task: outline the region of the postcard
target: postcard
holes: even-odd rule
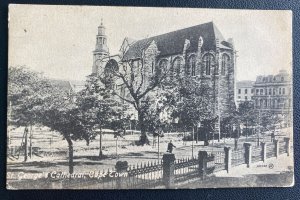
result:
[[[292,12],[287,10],[252,10],[180,8],[38,5],[26,5],[10,4],[9,9],[9,51],[7,111],[7,189],[175,189],[258,187],[289,187],[294,186],[292,48]]]

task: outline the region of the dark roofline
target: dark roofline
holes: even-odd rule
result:
[[[192,52],[197,51],[199,37],[202,36],[204,40],[204,43],[202,47],[205,51],[213,50],[217,47],[216,40],[218,40],[221,47],[220,48],[232,49],[232,46],[226,41],[221,33],[213,22],[205,23],[177,30],[154,36],[138,40],[129,46],[128,50],[124,54],[122,60],[127,61],[141,56],[142,49],[146,49],[150,45],[152,41],[156,42],[158,49],[161,52],[159,56],[163,57],[169,55],[173,55],[178,54],[182,52],[185,39],[190,40],[191,44],[189,49],[187,49],[187,52]],[[225,41],[225,43],[221,42]]]

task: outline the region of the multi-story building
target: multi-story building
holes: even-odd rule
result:
[[[96,47],[95,51],[93,52],[94,60],[92,73],[100,75],[107,72],[111,68],[119,69],[120,63],[129,62],[133,64],[143,77],[145,87],[148,83],[147,78],[151,76],[157,69],[169,69],[171,77],[175,73],[179,74],[184,77],[191,77],[204,84],[209,85],[210,89],[209,96],[213,109],[214,114],[223,118],[228,116],[231,112],[235,110],[234,94],[235,74],[235,50],[232,38],[226,40],[213,22],[210,22],[183,29],[152,37],[140,40],[133,40],[126,37],[123,42],[120,49],[120,53],[116,55],[109,55],[107,44],[107,37],[105,34],[105,28],[102,23],[98,28]],[[121,83],[117,84],[117,89],[120,95],[126,97],[129,92],[125,85]],[[143,66],[143,70],[139,71],[141,66]]]
[[[255,103],[255,108],[259,110],[274,111],[272,112],[286,114],[291,114],[292,104],[292,79],[291,75],[284,70],[280,70],[277,75],[259,76],[257,77],[255,82],[253,86],[254,92],[253,99]]]
[[[237,81],[236,85],[236,89],[235,93],[236,97],[236,103],[237,107],[240,103],[247,101],[252,101],[254,93],[254,91],[253,87],[254,81],[246,80],[244,81]]]

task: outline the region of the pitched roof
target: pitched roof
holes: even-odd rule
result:
[[[237,89],[238,88],[249,87],[253,87],[254,81],[249,80],[245,80],[243,81],[237,81],[236,84]]]
[[[66,91],[72,90],[72,88],[69,81],[65,80],[53,79],[49,79],[50,82],[54,85],[61,88],[62,89]]]
[[[216,39],[219,39],[221,49],[222,48],[231,48],[229,43],[225,41],[224,37],[222,35],[213,22],[209,22],[202,24],[198,25],[175,31],[160,35],[140,40],[137,41],[130,45],[129,49],[125,52],[123,60],[128,60],[142,57],[141,56],[142,50],[146,48],[153,41],[155,41],[160,52],[159,56],[164,56],[178,54],[182,52],[183,50],[184,43],[186,39],[190,40],[190,47],[186,50],[192,52],[197,51],[199,38],[202,36],[204,42],[203,43],[202,50],[207,51],[216,49]]]

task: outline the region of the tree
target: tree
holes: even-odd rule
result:
[[[139,143],[142,145],[149,142],[146,133],[146,126],[145,121],[148,116],[147,109],[147,96],[153,91],[163,85],[168,73],[166,66],[163,66],[155,68],[154,61],[155,63],[155,57],[157,54],[157,49],[153,48],[153,43],[149,42],[147,44],[143,44],[137,45],[135,53],[133,58],[127,56],[126,52],[122,52],[123,57],[122,57],[120,62],[116,64],[111,63],[111,67],[109,62],[107,68],[103,75],[109,78],[106,80],[112,80],[113,77],[117,83],[118,81],[126,90],[129,95],[128,98],[124,96],[117,91],[114,92],[114,94],[124,101],[128,103],[133,106],[137,113],[138,117],[139,124],[141,131],[141,135]],[[114,77],[106,75],[109,71]],[[150,52],[151,56],[148,56]]]
[[[212,111],[211,104],[208,97],[209,93],[209,86],[201,83],[195,79],[191,77],[187,77],[184,79],[180,79],[179,90],[178,96],[174,106],[175,108],[172,114],[173,118],[178,118],[178,123],[186,130],[191,130],[191,128],[194,133],[194,127],[201,123],[201,122],[205,121],[207,126],[209,126],[207,122],[213,123],[215,117],[213,116]],[[193,133],[193,141],[195,136]]]
[[[27,147],[28,127],[38,123],[38,120],[40,109],[44,102],[46,97],[49,96],[48,90],[51,85],[46,79],[42,78],[42,74],[34,72],[29,70],[23,66],[16,67],[8,67],[8,100],[10,107],[9,106],[8,126],[12,126],[17,127],[24,126],[25,148],[25,155],[24,159],[26,162],[28,154],[27,151]],[[32,153],[31,145],[30,145],[30,157]],[[32,132],[32,128],[30,128],[30,135],[31,136]],[[30,137],[30,144],[32,138]]]
[[[8,92],[8,99],[12,105],[12,113],[10,122],[17,126],[25,126],[26,131],[27,126],[33,124],[38,124],[46,126],[55,131],[61,134],[68,144],[69,152],[69,172],[73,174],[73,141],[85,139],[88,145],[90,141],[95,137],[92,125],[90,125],[91,117],[89,113],[85,113],[81,108],[80,101],[76,101],[65,89],[47,79],[40,74],[29,70],[23,67],[9,67],[9,78],[8,83],[9,87]]]
[[[238,116],[240,119],[241,123],[243,123],[245,125],[246,129],[246,137],[248,137],[249,133],[249,126],[254,126],[257,122],[257,114],[255,108],[254,110],[254,106],[253,102],[247,101],[246,101],[239,104],[238,112]]]
[[[90,112],[85,112],[86,110],[82,108],[83,106],[81,101],[75,101],[66,97],[62,92],[61,94],[60,88],[53,87],[51,93],[52,95],[46,99],[46,101],[41,110],[41,115],[40,122],[44,125],[61,134],[67,142],[69,151],[69,172],[71,175],[74,171],[73,154],[73,141],[81,140],[85,140],[88,146],[91,140],[95,138],[96,134],[95,135],[94,127],[91,122],[94,118]]]
[[[283,120],[283,116],[281,114],[270,111],[260,111],[259,115],[260,119],[258,120],[259,122],[259,127],[260,125],[263,129],[264,130],[273,130],[274,134],[276,130],[276,126],[278,126]]]
[[[91,75],[87,78],[86,87],[80,94],[77,100],[77,103],[82,111],[87,115],[89,116],[89,120],[85,123],[95,131],[98,130],[100,138],[99,141],[99,158],[103,157],[102,146],[102,132],[103,128],[112,128],[116,133],[118,129],[124,129],[123,126],[127,118],[125,116],[126,106],[121,104],[112,97],[111,94],[110,88],[106,86],[105,82],[99,76]]]

